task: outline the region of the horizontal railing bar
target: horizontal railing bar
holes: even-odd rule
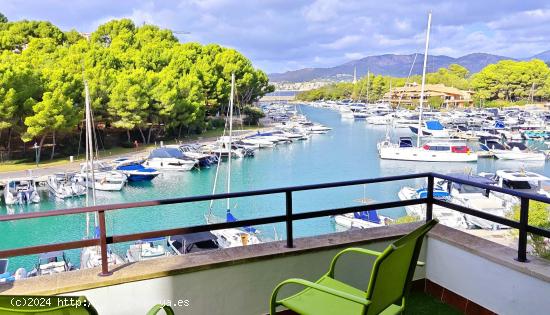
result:
[[[15,249],[4,250],[0,251],[0,258],[6,258],[18,256],[37,254],[55,251],[67,250],[71,249],[75,249],[97,245],[99,245],[99,239],[87,239],[85,240],[73,241],[53,244],[41,245],[21,248]]]
[[[434,199],[434,204],[454,210],[467,214],[469,214],[484,219],[504,225],[514,228],[519,229],[520,225],[519,222],[515,221],[505,218],[494,215],[481,211],[469,208],[459,205],[451,203],[437,199]]]
[[[531,233],[548,238],[550,238],[550,230],[548,230],[541,228],[529,225],[528,227],[527,225],[527,232]]]
[[[170,229],[147,232],[131,234],[108,236],[107,241],[108,244],[140,240],[149,238],[162,237],[174,235],[202,232],[233,228],[237,228],[245,226],[268,224],[280,222],[284,221],[286,217],[284,214],[279,216],[276,216],[252,219],[248,219],[231,222],[227,222],[204,225],[200,225],[181,228]]]
[[[292,216],[292,220],[299,220],[336,215],[354,212],[363,211],[371,211],[373,210],[400,207],[412,205],[423,204],[427,202],[427,198],[420,198],[418,199],[414,199],[408,200],[387,202],[357,206],[342,208],[326,210],[322,210],[310,212],[294,213]]]
[[[131,234],[110,236],[106,238],[108,244],[133,241],[151,238],[182,234],[210,231],[231,228],[237,228],[245,226],[260,225],[283,222],[287,219],[285,215],[242,220],[231,222],[227,222],[205,225],[201,225],[181,228],[161,230],[155,231]],[[359,211],[368,211],[412,205],[426,203],[426,198],[398,201],[373,204],[335,209],[324,210],[312,212],[296,213],[291,215],[291,220],[300,220],[335,215],[349,213]]]
[[[158,237],[164,237],[172,235],[211,231],[232,228],[237,228],[245,226],[260,225],[282,222],[286,221],[286,215],[241,220],[232,222],[226,222],[180,228],[121,235],[107,236],[107,244],[126,242]],[[311,212],[297,213],[291,216],[291,220],[298,220],[342,214],[359,211],[368,211],[412,205],[425,203],[427,199],[424,198],[410,200],[386,202],[357,206]],[[32,254],[36,254],[50,251],[71,249],[90,246],[99,244],[99,239],[79,241],[30,247],[5,251],[0,251],[0,258]],[[44,249],[46,247],[50,248]]]
[[[478,183],[471,181],[462,179],[447,175],[436,173],[432,173],[432,177],[433,176],[437,178],[444,179],[457,183],[468,185],[499,192],[514,196],[521,198],[525,198],[538,201],[545,203],[550,203],[550,198],[544,196],[540,194],[528,193],[510,189],[498,187],[497,186]]]
[[[0,216],[0,222],[5,221],[13,221],[17,220],[76,214],[103,211],[119,210],[123,209],[165,205],[215,200],[223,199],[282,193],[289,191],[301,191],[340,187],[384,182],[402,180],[420,178],[429,176],[431,173],[421,173],[417,174],[411,174],[376,178],[336,182],[317,184],[277,188],[249,191],[217,194],[155,200],[137,202],[101,205],[60,210],[55,210],[43,212],[22,213],[18,214]]]

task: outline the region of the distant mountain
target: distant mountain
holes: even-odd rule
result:
[[[550,50],[547,50],[531,57],[526,59],[540,59],[548,63],[550,62]]]
[[[357,60],[351,61],[341,65],[329,68],[308,68],[280,73],[275,73],[269,74],[270,80],[274,82],[303,82],[318,79],[328,79],[337,81],[342,80],[352,80],[354,68],[356,68],[358,77],[366,75],[368,68],[371,73],[401,77],[407,77],[414,59],[415,54],[406,55],[386,54],[381,55],[370,56]],[[449,66],[454,63],[459,64],[465,67],[472,73],[478,72],[486,66],[505,59],[512,60],[516,59],[503,56],[495,55],[484,53],[473,53],[457,58],[441,55],[429,55],[427,69],[428,72],[433,72],[440,68]],[[423,54],[418,54],[413,69],[413,74],[422,74]],[[550,60],[550,50],[525,59],[537,58],[549,62]]]

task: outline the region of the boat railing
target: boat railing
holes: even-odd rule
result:
[[[517,191],[437,173],[421,173],[356,180],[287,187],[217,194],[126,203],[93,206],[43,212],[31,212],[0,216],[0,222],[98,212],[99,236],[96,238],[10,249],[0,251],[0,258],[36,254],[54,251],[76,249],[91,246],[97,246],[101,247],[102,269],[100,275],[105,276],[112,274],[108,268],[107,251],[107,245],[111,244],[184,234],[275,223],[286,222],[286,247],[293,247],[294,240],[293,227],[295,221],[364,211],[369,211],[423,204],[426,204],[426,220],[432,220],[434,205],[448,208],[469,215],[477,217],[519,230],[516,261],[527,262],[527,243],[528,233],[550,238],[550,230],[543,229],[529,224],[529,201],[533,200],[550,204],[550,199],[542,195]],[[108,235],[105,220],[105,212],[125,209],[206,201],[230,198],[248,197],[275,194],[285,194],[285,214],[230,222],[224,222],[129,234],[113,235]],[[303,212],[295,212],[293,206],[293,193],[297,192],[360,185],[366,185],[413,179],[427,179],[427,196],[422,198],[384,202],[332,209]],[[443,199],[434,198],[434,178],[443,179],[461,184],[473,186],[514,196],[520,199],[520,216],[518,221],[452,203]]]

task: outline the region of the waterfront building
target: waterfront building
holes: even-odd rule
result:
[[[431,98],[435,97],[441,99],[441,107],[445,108],[462,107],[467,107],[473,105],[472,91],[467,91],[452,87],[448,87],[442,84],[425,84],[425,102],[430,102]],[[385,102],[391,103],[393,107],[400,106],[408,107],[411,106],[418,106],[421,92],[421,85],[415,82],[413,82],[403,87],[395,88],[385,94],[383,98]]]

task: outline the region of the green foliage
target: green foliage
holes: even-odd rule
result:
[[[540,60],[522,61],[503,60],[496,64],[488,65],[478,73],[471,75],[467,69],[457,64],[452,64],[445,68],[441,68],[437,71],[426,75],[426,84],[442,84],[464,90],[472,89],[475,93],[473,97],[475,106],[495,107],[520,106],[532,101],[550,101],[550,67]],[[372,101],[381,99],[385,93],[389,91],[390,83],[392,87],[402,87],[407,81],[403,78],[394,78],[386,76],[376,76],[372,74],[368,81],[365,77],[358,81],[356,85],[348,83],[339,83],[304,92],[297,95],[297,99],[307,101],[330,99],[334,100],[349,99],[367,101],[367,91],[369,92],[368,99]],[[410,78],[408,82],[420,82],[422,77],[415,75]],[[436,108],[440,105],[433,99],[431,105]]]
[[[537,59],[529,61],[520,61],[504,60],[486,67],[472,77],[471,84],[476,91],[480,99],[492,101],[497,100],[513,101],[526,100],[531,97],[538,97],[542,99],[547,99],[550,95],[550,88],[548,80],[550,73],[550,68],[542,61]]]
[[[7,17],[3,14],[0,12],[0,23],[7,23],[8,21]]]
[[[84,77],[88,83],[95,121],[107,126],[106,132],[113,128],[126,130],[129,138],[131,132],[138,130],[144,142],[148,142],[154,132],[185,129],[199,131],[206,126],[205,117],[226,111],[229,98],[231,73],[235,73],[236,79],[237,103],[243,105],[249,104],[275,89],[269,83],[267,75],[254,67],[248,59],[236,50],[222,47],[216,44],[180,43],[171,31],[152,25],[136,26],[130,19],[112,20],[100,26],[91,35],[89,40],[75,30],[64,33],[49,22],[27,21],[0,23],[0,130],[8,128],[25,141],[44,141],[45,136],[61,132],[74,131],[83,117],[84,91]]]
[[[242,114],[246,116],[243,120],[243,123],[249,125],[256,125],[260,122],[258,121],[265,116],[264,112],[260,109],[256,107],[250,106],[245,106],[242,111]]]
[[[547,204],[537,201],[531,200],[529,204],[529,214],[528,221],[529,225],[530,225],[546,229],[550,229],[550,212]],[[529,241],[533,249],[534,253],[540,257],[550,259],[550,244],[546,238],[539,236],[535,234],[529,233]],[[520,215],[520,209],[519,205],[514,208],[511,216],[514,220],[519,221]]]

